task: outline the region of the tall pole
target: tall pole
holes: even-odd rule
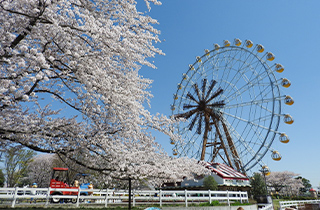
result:
[[[265,172],[263,172],[265,184],[266,191],[266,195],[268,195],[268,192],[267,185]]]
[[[129,204],[128,209],[131,210],[131,177],[129,177],[129,202],[128,206]]]
[[[270,173],[270,171],[268,167],[267,166],[263,166],[261,170],[259,171],[263,174],[264,178],[266,191],[266,195],[268,195],[267,183],[266,180],[266,175],[269,175]]]

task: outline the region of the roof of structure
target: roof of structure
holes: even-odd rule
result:
[[[206,163],[205,166],[206,167],[219,176],[224,179],[234,179],[249,180],[248,177],[241,173],[228,166],[224,164],[218,163]]]

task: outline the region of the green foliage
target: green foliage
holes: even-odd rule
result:
[[[211,202],[212,203],[207,202],[199,204],[198,206],[225,206],[228,204],[226,203],[220,203],[219,201],[215,200]],[[245,203],[236,202],[229,204],[232,206],[240,206],[249,205],[253,205],[250,203]]]
[[[3,172],[1,168],[0,171],[0,187],[3,187],[5,182],[5,177]]]
[[[295,179],[301,179],[302,181],[302,183],[304,187],[302,188],[300,188],[301,193],[302,192],[306,192],[309,191],[312,187],[312,186],[310,182],[311,181],[307,179],[300,176]]]
[[[220,201],[215,200],[211,202],[212,203],[207,202],[199,204],[199,206],[219,206],[223,205],[218,202]]]
[[[21,186],[25,185],[25,179],[22,179],[27,176],[27,169],[28,165],[32,160],[32,158],[37,154],[33,151],[24,149],[20,147],[11,147],[13,148],[8,148],[4,156],[5,171],[6,179],[8,187],[12,187],[16,185]]]
[[[237,201],[237,202],[232,203],[229,205],[234,206],[241,206],[248,205],[252,205],[252,203],[242,203]]]
[[[218,189],[218,185],[214,178],[212,176],[208,176],[204,178],[203,184],[205,189],[210,190],[216,190]]]
[[[210,206],[216,206],[220,205],[219,201],[215,200],[216,201],[212,201],[210,204]]]
[[[283,196],[282,199],[285,200],[317,200],[317,198],[304,196]]]
[[[267,193],[266,191],[266,187],[264,179],[260,173],[254,173],[250,180],[250,183],[252,187],[250,192],[252,196],[256,199],[257,196],[261,195],[265,195]]]

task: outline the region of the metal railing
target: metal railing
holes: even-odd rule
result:
[[[281,201],[279,202],[280,206],[280,210],[283,210],[287,208],[291,208],[293,207],[297,209],[302,208],[306,207],[305,206],[305,204],[319,204],[320,206],[320,200],[297,200],[295,201]]]
[[[0,188],[0,203],[4,203],[11,204],[12,209],[16,206],[17,202],[22,203],[37,201],[34,205],[39,205],[41,204],[45,206],[51,205],[53,201],[61,203],[72,202],[76,206],[89,204],[94,205],[103,205],[106,207],[109,205],[120,205],[118,204],[126,205],[129,201],[128,191],[124,190],[98,189],[65,189],[61,188],[57,189],[49,188]],[[133,206],[151,204],[157,204],[161,206],[164,204],[181,204],[187,207],[189,203],[211,202],[215,200],[229,204],[232,202],[248,203],[248,197],[247,192],[235,191],[190,191],[184,190],[180,191],[150,190],[146,191],[134,190],[132,193],[132,197],[131,201]],[[52,195],[52,192],[60,192],[61,194],[64,192],[72,192],[73,195]],[[89,195],[82,195],[84,191],[89,193]]]

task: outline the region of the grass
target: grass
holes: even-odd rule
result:
[[[279,202],[281,201],[285,201],[282,199],[273,199],[273,206],[275,210],[280,209],[280,205]]]
[[[207,202],[198,204],[192,204],[188,206],[228,206],[228,204],[224,202],[222,203],[221,203],[218,201],[212,201],[211,203]],[[246,203],[234,202],[229,205],[233,206],[237,206],[252,205],[252,203]]]

